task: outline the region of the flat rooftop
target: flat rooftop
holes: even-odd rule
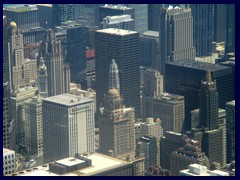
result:
[[[25,12],[29,11],[38,10],[37,6],[36,5],[32,5],[20,4],[22,5],[7,6],[4,7],[4,10],[15,12],[19,13],[21,12]]]
[[[137,31],[133,31],[120,29],[113,28],[109,28],[107,29],[97,30],[97,32],[100,32],[110,34],[120,35],[121,36],[133,34],[137,34],[138,32]]]
[[[15,153],[15,151],[5,148],[3,148],[3,155],[5,155]]]
[[[143,35],[148,36],[157,37],[158,39],[159,35],[159,32],[157,31],[147,31],[143,33]]]
[[[71,94],[62,94],[60,95],[54,96],[43,99],[44,102],[51,102],[56,104],[60,104],[66,106],[73,106],[89,103],[93,102],[93,100],[89,98],[78,96]]]
[[[67,158],[56,161],[57,163],[65,166],[70,166],[68,167],[73,166],[77,164],[85,162],[85,161],[72,157],[68,157],[70,158]]]
[[[99,6],[102,8],[116,9],[121,10],[133,9],[133,8],[125,6],[126,5],[118,4],[119,5],[111,4],[106,4],[103,6]]]
[[[228,69],[230,68],[222,65],[221,65],[209,63],[196,61],[192,60],[180,60],[178,61],[168,62],[165,64],[170,64],[175,66],[179,66],[189,68],[202,70],[206,71],[210,69],[212,71],[216,71],[221,70]]]

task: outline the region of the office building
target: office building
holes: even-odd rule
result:
[[[223,166],[225,166],[227,162],[227,141],[226,137],[227,139],[226,123],[226,110],[224,109],[218,108],[218,119],[219,129],[222,129],[222,149],[223,147],[222,154],[222,162]]]
[[[11,76],[12,88],[14,89],[34,84],[36,78],[37,70],[37,62],[36,60],[24,59],[24,51],[23,40],[23,36],[16,23],[15,22],[11,22],[10,27],[11,25],[10,34],[11,32],[10,45],[10,52],[11,68],[11,72],[12,78]]]
[[[143,73],[143,79],[144,83],[142,93],[142,116],[144,120],[149,117],[153,117],[154,113],[153,107],[154,101],[154,99],[162,95],[163,91],[163,77],[158,70],[157,70],[150,68],[146,68]]]
[[[160,15],[160,8],[163,6],[160,4],[148,4],[148,30],[155,31],[159,31]]]
[[[227,4],[226,6],[227,10],[225,11],[227,11],[226,20],[226,27],[225,31],[227,32],[226,36],[225,49],[225,55],[226,57],[227,53],[229,53],[234,52],[235,54],[235,4]]]
[[[78,83],[81,81],[79,80],[83,77],[80,77],[82,72],[86,69],[86,29],[85,27],[81,27],[80,25],[75,23],[71,24],[72,23],[64,23],[64,30],[66,27],[67,39],[66,43],[67,49],[66,60],[69,64],[70,66],[71,82]]]
[[[161,121],[160,119],[156,119],[155,122],[153,118],[147,118],[145,123],[141,123],[140,126],[140,134],[143,136],[153,136],[157,139],[158,143],[163,136],[163,128],[161,126]]]
[[[133,8],[134,10],[134,18],[132,17],[134,19],[135,23],[135,30],[140,33],[143,33],[147,31],[148,29],[148,4],[128,4],[126,5],[130,8]]]
[[[135,19],[134,9],[132,7],[128,7],[124,5],[120,5],[107,4],[99,6],[99,11],[98,22],[98,26],[101,27],[101,22],[103,22],[103,19],[107,17],[107,16],[111,16],[126,15],[130,15],[131,17],[131,19]]]
[[[227,25],[226,27],[227,20],[226,22],[227,15],[226,10],[228,5],[224,4],[214,4],[214,20],[213,18],[214,26],[214,36],[213,41],[216,42],[225,42],[226,38],[226,32],[225,32]]]
[[[54,96],[60,94],[66,93],[66,87],[69,87],[70,81],[70,77],[68,74],[69,70],[65,72],[64,68],[66,65],[64,62],[63,51],[61,41],[57,41],[57,38],[52,30],[49,30],[46,38],[44,43],[43,44],[43,58],[46,62],[48,79],[48,96]]]
[[[160,143],[160,164],[162,168],[170,170],[170,159],[171,153],[175,151],[179,148],[182,147],[186,144],[186,140],[189,139],[187,136],[179,133],[175,133],[170,131],[167,131],[165,136],[161,138]]]
[[[209,130],[213,130],[218,128],[218,94],[216,84],[216,80],[214,81],[212,81],[211,73],[209,69],[206,74],[206,79],[202,81],[201,82],[201,87],[199,97],[200,101],[199,112],[199,121],[200,119],[199,127],[203,127],[208,129]]]
[[[184,130],[190,130],[191,122],[190,124],[191,116],[190,111],[199,108],[199,96],[201,85],[201,80],[206,76],[206,71],[210,70],[212,75],[212,79],[216,81],[219,97],[219,108],[225,108],[225,103],[232,100],[232,92],[233,84],[232,77],[233,79],[232,69],[228,67],[224,66],[201,62],[185,60],[170,62],[166,64],[166,79],[165,86],[166,92],[172,93],[184,96],[185,100],[185,121]]]
[[[13,176],[143,176],[143,168],[137,170],[137,165],[144,165],[144,159],[141,159],[141,161],[135,162],[125,161],[98,153],[92,153],[86,154],[76,155],[73,157],[64,158],[57,161],[46,164],[42,166],[38,166],[30,170],[22,171],[16,173],[10,174]]]
[[[47,75],[48,77],[47,73],[47,69],[44,63],[44,60],[41,56],[40,61],[40,63],[39,63],[37,79],[38,88],[38,92],[41,96],[46,97],[48,96],[48,84],[47,79],[48,79]]]
[[[114,60],[113,60],[109,70],[109,83],[108,85],[109,89],[104,98],[103,103],[103,110],[99,116],[99,151],[104,154],[112,154],[111,156],[126,160],[126,159],[130,159],[134,158],[135,152],[135,126],[134,128],[135,119],[134,108],[130,107],[125,107],[121,96],[118,89],[120,89],[118,73],[118,69],[116,64]]]
[[[39,55],[40,49],[40,45],[42,44],[38,43],[26,43],[28,44],[24,44],[24,58],[27,59],[37,59],[37,58]]]
[[[52,28],[53,26],[53,5],[51,4],[37,4],[38,9],[39,21],[39,26],[44,28],[47,29]]]
[[[143,136],[139,138],[139,142],[143,143],[142,144],[142,152],[144,153],[145,163],[144,161],[145,169],[145,170],[149,169],[147,168],[153,165],[157,165],[157,158],[159,158],[160,157],[156,154],[158,154],[158,150],[159,150],[157,143],[158,144],[156,137],[152,136]]]
[[[34,27],[36,28],[32,28],[27,30],[23,32],[22,31],[23,37],[23,41],[24,45],[30,43],[38,43],[42,41],[43,41],[44,37],[45,37],[47,32],[46,29],[45,29],[42,27]]]
[[[52,15],[53,19],[52,22],[54,27],[56,26],[60,26],[61,24],[61,22],[63,22],[71,20],[75,20],[75,4],[52,4]]]
[[[3,175],[6,176],[11,174],[15,172],[16,170],[16,162],[15,151],[9,149],[3,148]]]
[[[7,18],[9,22],[13,21],[17,24],[19,29],[23,32],[32,28],[39,27],[38,9],[36,5],[30,5],[18,4],[20,5],[6,6],[4,7],[3,12],[4,15],[8,17]]]
[[[37,157],[42,157],[43,155],[43,131],[42,112],[42,97],[38,96],[36,96],[32,98],[26,101],[25,101],[24,105],[25,113],[24,111],[25,117],[24,116],[25,121],[24,123],[25,139],[25,147],[29,155],[34,155]]]
[[[162,123],[163,131],[164,136],[166,132],[167,131],[172,131],[177,133],[181,133],[183,126],[185,116],[184,105],[184,97],[179,95],[171,94],[167,93],[163,93],[160,97],[155,98],[153,104],[153,113],[155,118],[160,118]]]
[[[11,118],[10,120],[9,103],[10,94],[11,84],[11,69],[9,55],[9,45],[8,40],[9,42],[8,29],[7,20],[6,16],[3,16],[3,147],[8,148],[14,149],[15,148],[11,147],[10,142],[12,138],[10,135],[11,133],[8,131],[11,129],[10,126]]]
[[[140,79],[139,56],[139,34],[135,31],[130,31],[110,28],[96,31],[95,35],[95,39],[96,67],[96,84],[97,106],[97,112],[103,101],[104,94],[108,89],[108,68],[114,58],[119,69],[120,89],[120,93],[123,98],[123,103],[128,107],[135,107],[135,114],[138,119],[140,116]]]
[[[24,129],[25,121],[25,116],[24,105],[25,101],[29,100],[30,98],[34,97],[37,91],[37,87],[26,87],[24,88],[20,88],[16,90],[15,90],[11,93],[10,104],[11,109],[10,110],[10,118],[15,121],[14,122],[13,121],[15,130],[16,145],[23,147],[25,144],[25,127]]]
[[[158,70],[161,71],[160,57],[159,50],[160,46],[159,41],[159,32],[157,31],[147,31],[140,35],[140,64],[141,66],[150,67]]]
[[[185,146],[179,148],[171,154],[170,167],[171,175],[174,176],[179,176],[179,171],[188,168],[189,165],[197,163],[196,164],[204,165],[208,167],[210,166],[209,160],[205,153],[201,151],[200,143],[198,141],[190,140],[189,140]]]
[[[215,170],[211,171],[207,170],[207,167],[203,165],[197,164],[192,164],[190,165],[189,165],[188,169],[181,170],[179,174],[181,176],[229,176],[229,173],[219,170]]]
[[[234,160],[235,160],[235,142],[236,144],[235,137],[235,100],[231,101],[226,103],[226,115],[227,133],[227,146],[226,144],[227,150],[227,163],[229,163]]]
[[[95,76],[95,49],[87,49],[86,52],[86,59],[87,63],[86,61],[87,71],[87,88],[92,88],[94,89]]]
[[[172,6],[167,7],[169,8],[163,7],[161,9],[160,18],[160,22],[159,39],[161,43],[160,47],[161,63],[161,72],[165,77],[165,63],[169,61],[176,61],[184,59],[191,60],[195,59],[195,48],[193,45],[193,18],[191,14],[191,9],[187,7],[185,8],[181,8],[177,6],[173,8]]]
[[[196,49],[196,56],[198,57],[207,56],[211,56],[212,54],[212,47],[214,27],[213,22],[214,24],[214,5],[212,4],[190,4],[191,12],[192,10],[193,24],[193,35],[194,45]]]
[[[116,16],[106,16],[101,23],[101,29],[112,28],[122,29],[134,31],[135,29],[135,25],[134,21],[131,17],[131,15],[120,15]]]
[[[70,94],[62,94],[57,96],[49,97],[44,99],[42,104],[43,120],[43,134],[44,156],[44,162],[48,162],[75,155],[76,153],[95,152],[94,121],[94,113],[93,100],[89,98],[86,98]]]

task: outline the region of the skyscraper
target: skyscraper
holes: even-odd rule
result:
[[[42,57],[41,56],[40,61],[38,69],[38,78],[37,82],[38,84],[38,88],[39,94],[43,96],[43,97],[47,97],[48,95],[48,85],[47,78],[48,80],[47,73],[47,69],[44,63],[44,61]]]
[[[137,118],[140,117],[140,77],[139,54],[139,35],[137,32],[110,28],[96,31],[95,35],[96,61],[96,84],[97,106],[97,112],[103,101],[104,93],[106,93],[108,89],[108,84],[109,78],[108,74],[109,66],[114,58],[118,66],[119,71],[120,87],[120,94],[122,95],[124,104],[128,107],[135,107],[135,114]]]
[[[160,4],[148,4],[148,30],[155,31],[159,31],[160,15],[160,8],[163,6]]]
[[[60,95],[54,96],[43,99],[42,109],[43,115],[43,134],[44,156],[44,162],[48,162],[56,160],[67,157],[73,156],[77,153],[95,152],[94,119],[94,111],[93,100],[89,98],[86,98],[70,94],[62,94]]]
[[[67,75],[63,73],[68,71],[64,71],[64,63],[62,46],[61,41],[57,41],[56,37],[53,31],[49,29],[47,36],[46,42],[44,42],[43,47],[43,58],[44,58],[46,62],[48,79],[47,81],[48,83],[48,96],[54,96],[60,94],[62,94],[66,92],[65,90],[67,85],[65,82],[64,77]],[[69,82],[71,81],[67,82],[66,83],[71,83]]]
[[[31,5],[17,4],[19,5],[8,6],[4,7],[3,12],[4,15],[7,16],[8,22],[15,21],[18,26],[18,27],[21,31],[25,31],[30,29],[32,28],[39,27],[39,22],[38,9],[36,5]]]
[[[199,118],[200,122],[198,127],[203,128],[202,147],[202,151],[204,151],[208,157],[210,162],[216,162],[221,163],[222,166],[224,166],[226,161],[225,156],[223,156],[224,152],[224,144],[223,139],[224,137],[223,132],[224,134],[224,130],[223,128],[219,128],[218,111],[218,94],[216,84],[216,79],[214,82],[212,79],[210,70],[209,69],[206,73],[206,79],[201,82],[201,86],[199,100],[200,98]]]
[[[43,155],[43,131],[42,112],[42,97],[38,96],[33,97],[33,98],[26,101],[25,101],[24,105],[25,113],[24,111],[25,117],[24,116],[25,122],[24,121],[25,140],[25,146],[27,150],[27,152],[31,155],[35,155],[38,157],[42,157]]]
[[[225,51],[225,56],[227,53],[234,52],[235,52],[235,4],[228,4],[226,5],[227,10],[226,23],[227,23],[226,30],[227,34],[226,34]]]
[[[195,58],[195,48],[193,45],[193,18],[191,14],[191,9],[187,7],[185,8],[181,8],[177,6],[173,8],[174,7],[170,6],[167,8],[163,7],[161,8],[160,19],[160,25],[159,36],[161,44],[160,46],[161,62],[161,72],[164,76],[165,74],[165,63],[168,61],[176,61],[184,59],[190,60],[194,60]]]
[[[148,29],[148,4],[127,4],[127,6],[134,9],[134,18],[132,17],[134,19],[135,23],[135,30],[140,33],[143,33],[147,31]]]
[[[206,128],[209,130],[213,130],[218,128],[218,94],[216,86],[216,80],[214,81],[212,81],[211,73],[209,69],[206,74],[206,80],[201,82],[200,98],[200,102],[199,115],[200,122],[199,126],[202,127]]]
[[[191,120],[191,116],[190,111],[199,108],[199,95],[201,87],[201,81],[205,78],[207,69],[210,69],[211,71],[213,81],[216,79],[219,97],[219,108],[225,108],[225,103],[232,100],[233,96],[232,90],[233,88],[233,82],[232,80],[233,76],[231,68],[225,66],[207,63],[194,61],[184,60],[179,60],[181,61],[169,62],[166,65],[166,79],[165,84],[166,92],[172,93],[184,96],[185,100],[185,119],[184,130],[190,130]]]
[[[212,54],[212,48],[213,36],[214,26],[213,22],[214,14],[214,5],[212,4],[190,4],[190,7],[192,11],[193,23],[193,39],[194,45],[196,49],[196,55],[197,57],[206,56],[211,56]]]
[[[235,142],[236,144],[235,137],[235,100],[231,101],[226,103],[226,115],[227,133],[227,163],[229,163],[234,160],[235,160]]]
[[[143,88],[142,97],[142,115],[144,120],[149,117],[153,117],[154,113],[153,107],[154,101],[154,99],[162,95],[163,91],[163,77],[160,73],[159,71],[149,68],[147,68],[143,73],[144,84]]]
[[[53,12],[52,18],[53,16],[53,20],[52,20],[54,28],[56,26],[60,26],[61,24],[61,22],[63,22],[71,20],[75,20],[75,5],[73,4],[53,4],[52,7],[53,11],[52,14]]]
[[[135,119],[134,108],[129,107],[129,108],[124,107],[122,98],[117,88],[121,87],[120,86],[118,80],[119,79],[118,74],[118,70],[117,66],[114,60],[110,66],[109,75],[110,82],[109,80],[109,88],[108,93],[105,94],[104,103],[104,107],[103,111],[99,116],[99,149],[102,153],[110,155],[112,151],[113,156],[121,159],[125,159],[133,157],[135,153],[135,129],[134,125]]]

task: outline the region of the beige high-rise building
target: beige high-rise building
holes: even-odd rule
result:
[[[115,157],[122,159],[130,159],[134,157],[135,151],[135,113],[134,108],[130,107],[126,108],[123,104],[123,100],[118,90],[119,85],[118,76],[118,69],[117,65],[114,60],[110,66],[109,77],[112,78],[109,82],[109,87],[108,93],[105,94],[103,111],[99,116],[99,150],[101,153],[108,154]]]
[[[154,100],[153,105],[154,113],[154,117],[157,117],[161,119],[163,129],[163,133],[165,136],[165,132],[168,131],[172,131],[178,133],[180,133],[182,130],[183,125],[185,116],[184,101],[184,97],[179,95],[171,94],[167,93],[163,93],[163,95],[155,99]]]
[[[24,145],[25,135],[25,131],[24,127],[25,122],[25,118],[24,103],[28,100],[35,96],[35,95],[37,91],[37,87],[27,87],[23,88],[20,88],[16,90],[11,94],[10,103],[10,108],[11,106],[10,113],[11,119],[13,119],[15,123],[14,122],[15,128],[16,140],[16,144],[20,145]]]
[[[36,96],[26,101],[25,102],[25,121],[24,125],[25,131],[25,146],[29,154],[34,155],[35,155],[38,157],[42,157],[43,155],[43,131],[42,112],[42,97],[38,96]]]

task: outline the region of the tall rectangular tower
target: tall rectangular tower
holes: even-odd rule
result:
[[[88,98],[80,97],[75,95],[69,94],[64,94],[56,96],[50,97],[43,100],[42,108],[43,116],[43,134],[44,156],[44,161],[48,162],[56,160],[67,157],[73,156],[77,153],[93,152],[95,151],[94,120],[94,109],[93,100]]]
[[[108,86],[108,72],[109,66],[114,58],[118,66],[119,71],[120,87],[120,92],[124,100],[124,104],[129,107],[132,106],[135,108],[136,117],[140,117],[140,76],[139,53],[139,34],[135,31],[130,31],[110,28],[96,31],[95,37],[96,59],[96,84],[97,106],[97,110],[98,112],[103,101],[104,93],[107,92]]]
[[[173,8],[174,7],[170,6],[167,8],[163,7],[161,8],[160,19],[160,25],[159,36],[161,44],[160,47],[161,61],[162,69],[161,73],[165,76],[165,63],[168,61],[176,61],[184,59],[193,60],[195,59],[195,48],[193,45],[193,19],[191,13],[191,9],[187,7],[188,8],[181,8],[177,6]]]

